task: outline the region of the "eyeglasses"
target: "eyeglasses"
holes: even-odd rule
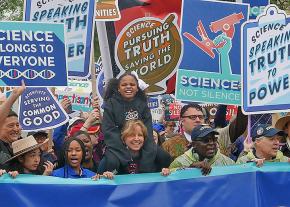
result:
[[[201,121],[201,119],[204,119],[204,115],[189,115],[187,116],[181,116],[184,118],[188,118],[192,120],[196,120],[198,117]]]
[[[167,127],[175,127],[175,125],[167,125]]]
[[[199,141],[205,144],[209,143],[210,141],[215,142],[217,142],[218,138],[215,136],[208,136],[210,137],[206,137],[201,139],[196,139],[193,141]]]

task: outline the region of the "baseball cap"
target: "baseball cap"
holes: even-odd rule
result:
[[[191,140],[194,141],[197,139],[206,137],[207,135],[211,133],[218,134],[218,132],[216,132],[213,128],[208,125],[200,125],[196,127],[192,130],[191,136]]]
[[[274,136],[278,134],[278,135],[282,136],[286,134],[281,130],[275,128],[268,124],[259,124],[254,128],[252,136],[253,140],[257,139],[261,137],[269,137],[269,138]]]

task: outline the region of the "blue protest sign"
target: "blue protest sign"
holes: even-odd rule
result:
[[[270,0],[243,0],[243,3],[247,3],[250,4],[250,11],[249,18],[252,19],[256,19],[256,17],[260,15],[260,14],[264,12],[265,7],[270,4]]]
[[[0,22],[0,86],[21,86],[21,80],[24,80],[27,86],[63,86],[67,85],[67,74],[65,49],[64,28],[63,24],[40,23],[20,22]]]
[[[271,113],[281,111],[290,111],[289,97],[290,93],[289,82],[290,46],[289,48],[290,36],[290,28],[289,19],[284,11],[280,10],[274,5],[271,5],[266,8],[264,13],[258,17],[256,21],[247,22],[243,26],[242,35],[242,42],[243,46],[242,51],[242,57],[243,63],[242,67],[243,77],[243,110],[245,114],[266,113]]]
[[[66,113],[63,109],[58,103],[55,99],[53,95],[48,89],[43,87],[37,88],[27,88],[21,96],[20,100],[19,109],[19,121],[21,126],[24,131],[31,131],[43,129],[43,130],[57,127],[67,122],[68,121],[68,117]]]
[[[95,0],[76,0],[72,1],[62,0],[47,1],[31,0],[26,0],[25,5],[25,21],[44,22],[55,22],[64,23],[65,27],[67,55],[68,71],[68,75],[72,77],[89,77],[89,72],[91,57],[91,51],[93,43],[94,14],[95,8]]]
[[[211,103],[219,103],[233,105],[241,105],[240,88],[240,69],[241,63],[240,57],[241,37],[240,30],[241,24],[248,18],[248,5],[226,2],[195,0],[184,0],[182,7],[182,20],[181,33],[183,38],[184,48],[183,57],[177,73],[176,90],[176,99],[184,101],[189,101]]]
[[[159,107],[159,102],[158,98],[149,97],[148,101],[148,105],[149,109],[154,109]]]

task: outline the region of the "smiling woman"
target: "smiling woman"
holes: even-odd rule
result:
[[[102,173],[106,170],[114,172],[116,174],[136,174],[140,173],[140,162],[142,158],[147,158],[143,151],[144,144],[148,136],[148,132],[146,127],[141,120],[131,120],[126,122],[122,130],[121,135],[121,139],[123,143],[130,155],[130,157],[125,164],[120,163],[117,167],[113,169],[109,167],[111,160],[115,158],[106,154],[99,166],[98,173]],[[160,172],[163,167],[169,166],[171,159],[170,155],[166,152],[160,147],[155,145],[157,148],[157,156],[152,155],[150,157],[154,159],[154,163],[151,170],[147,172]]]

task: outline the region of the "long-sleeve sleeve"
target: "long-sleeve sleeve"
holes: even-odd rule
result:
[[[221,128],[226,127],[227,123],[226,119],[226,115],[227,105],[219,105],[217,109],[217,112],[216,112],[214,120],[215,128]]]
[[[102,126],[102,130],[104,134],[104,141],[109,150],[118,157],[120,161],[124,164],[130,160],[130,157],[128,149],[126,148],[121,139],[121,128],[116,122],[116,118],[117,114],[115,115],[113,111],[113,106],[111,101],[110,100],[105,103],[103,118]]]
[[[54,129],[53,134],[53,140],[54,146],[57,152],[60,152],[62,148],[67,131],[68,123],[65,124]]]
[[[232,143],[234,143],[236,139],[242,135],[245,131],[247,127],[248,121],[248,116],[244,115],[241,110],[241,108],[239,105],[238,109],[237,116],[235,120],[234,121],[230,123],[229,129],[230,139]]]

